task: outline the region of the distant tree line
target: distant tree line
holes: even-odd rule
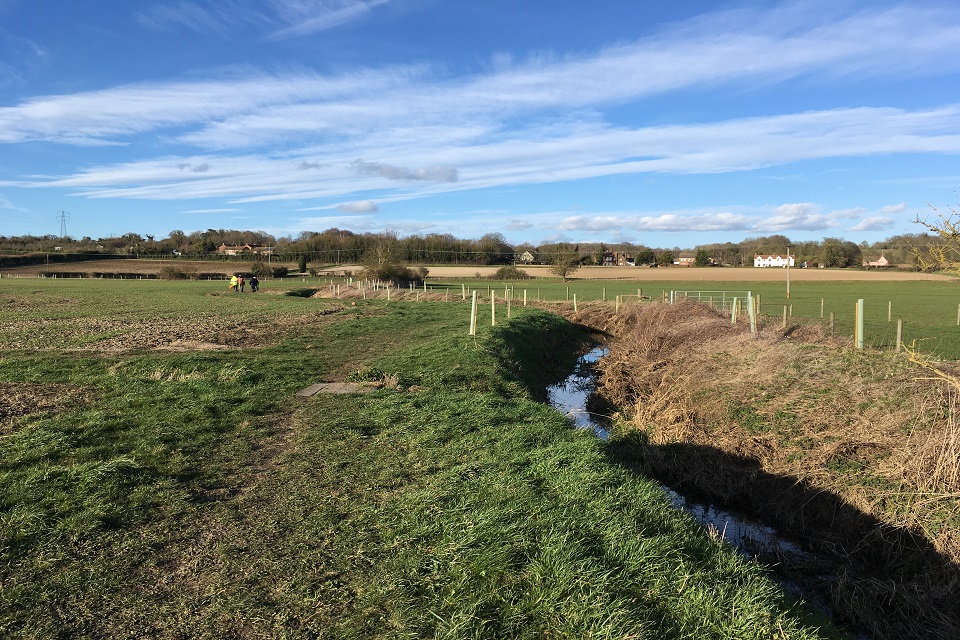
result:
[[[556,243],[511,245],[500,233],[488,233],[477,239],[462,239],[449,234],[429,234],[400,237],[394,233],[358,233],[333,227],[321,232],[304,231],[295,237],[275,237],[265,232],[216,229],[186,233],[176,229],[164,238],[134,233],[100,239],[47,236],[0,236],[0,251],[7,255],[38,253],[76,254],[81,253],[146,258],[177,257],[210,259],[225,258],[217,252],[220,245],[270,247],[270,260],[302,264],[368,264],[387,248],[391,261],[411,264],[512,265],[528,253],[534,264],[556,265],[558,261],[580,265],[603,264],[605,255],[615,252],[629,255],[636,264],[670,265],[680,254],[688,252],[698,265],[752,266],[756,254],[786,254],[788,245],[798,265],[837,267],[855,267],[883,256],[894,265],[917,266],[917,257],[945,240],[935,234],[925,233],[896,235],[879,242],[858,244],[829,236],[818,241],[792,241],[784,235],[750,237],[738,242],[704,244],[689,248],[673,247],[654,247],[631,243]]]

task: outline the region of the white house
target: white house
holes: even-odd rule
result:
[[[779,255],[755,255],[754,260],[754,267],[786,267],[788,263],[788,257]],[[795,266],[795,256],[791,255],[789,257],[789,266]]]

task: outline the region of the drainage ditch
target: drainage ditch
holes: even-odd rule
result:
[[[709,532],[733,548],[743,557],[760,560],[775,570],[777,565],[792,566],[823,566],[814,553],[804,549],[800,544],[783,536],[773,528],[742,514],[695,500],[661,483],[661,489],[674,507],[688,513]],[[548,403],[568,417],[576,428],[589,430],[605,441],[610,438],[610,426],[605,416],[589,410],[591,396],[595,390],[595,364],[608,353],[604,347],[598,346],[579,357],[572,373],[563,381],[547,389]],[[830,608],[817,593],[812,593],[787,577],[779,576],[780,581],[786,589],[812,603],[827,615],[833,617]],[[862,640],[867,640],[869,636],[860,632],[854,636]],[[819,580],[830,580],[831,576],[819,576]]]

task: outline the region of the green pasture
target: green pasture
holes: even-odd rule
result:
[[[549,312],[521,308],[495,328],[481,322],[476,339],[466,336],[467,306],[463,304],[321,300],[270,291],[296,283],[265,283],[262,293],[227,294],[223,283],[190,282],[3,279],[0,287],[0,538],[0,636],[29,638],[627,638],[835,638],[844,636],[768,577],[767,570],[727,549],[670,505],[655,483],[617,462],[630,452],[571,428],[561,414],[540,402],[545,386],[563,377],[587,339],[574,326]],[[300,396],[296,392],[317,381],[387,381],[367,394]]]
[[[704,292],[703,297],[719,305],[723,296],[740,295],[747,291],[761,296],[762,312],[768,327],[781,327],[784,305],[788,306],[789,323],[814,321],[829,325],[830,313],[834,314],[835,335],[853,336],[855,306],[858,299],[864,299],[865,346],[892,350],[895,346],[897,319],[903,320],[902,341],[908,345],[913,344],[923,352],[943,359],[960,359],[960,327],[957,322],[960,305],[960,281],[864,282],[860,281],[816,282],[791,282],[791,296],[787,301],[785,282],[624,281],[574,280],[564,283],[559,280],[537,280],[502,282],[483,280],[436,282],[427,285],[459,297],[462,285],[479,290],[482,299],[489,300],[488,292],[493,292],[502,300],[505,287],[511,288],[514,306],[521,301],[525,290],[529,301],[539,300],[572,304],[575,295],[578,303],[603,301],[613,304],[619,295],[626,304],[636,304],[638,292],[654,301],[669,299],[671,291]],[[821,300],[824,316],[821,322]]]

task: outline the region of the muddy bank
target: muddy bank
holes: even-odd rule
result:
[[[617,314],[599,305],[581,310],[574,321],[610,333],[609,355],[599,363],[598,389],[607,402],[620,408],[609,451],[617,462],[703,500],[746,512],[815,550],[818,560],[804,563],[774,558],[793,579],[817,589],[839,620],[867,630],[874,638],[960,638],[960,487],[957,456],[960,431],[953,419],[957,397],[947,386],[922,379],[920,370],[901,355],[855,352],[809,328],[790,328],[789,337],[770,329],[755,336],[704,306],[654,304]]]

